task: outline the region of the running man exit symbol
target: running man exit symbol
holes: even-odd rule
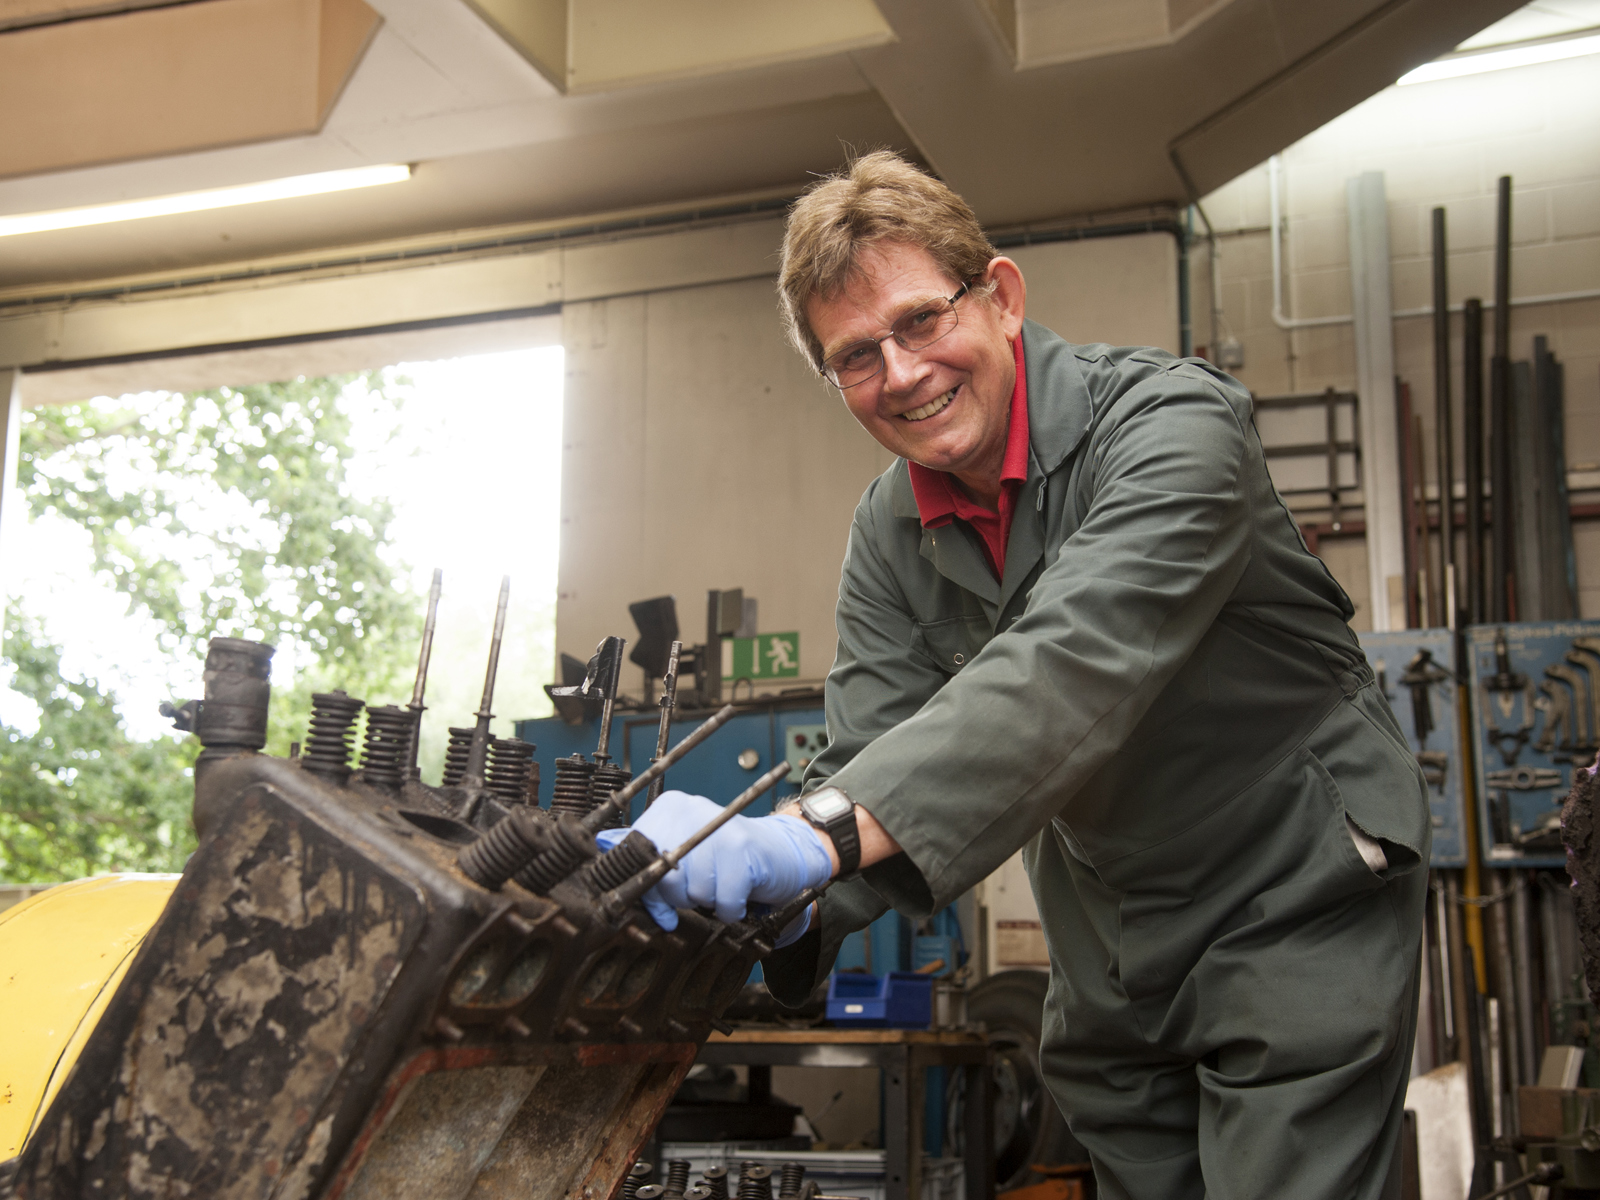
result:
[[[729,639],[725,644],[723,680],[746,678],[754,680],[798,677],[800,669],[799,660],[799,632],[760,634],[754,637]]]

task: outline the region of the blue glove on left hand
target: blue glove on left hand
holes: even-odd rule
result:
[[[648,910],[663,929],[674,929],[678,922],[676,908],[712,906],[718,920],[730,923],[744,917],[749,901],[777,906],[832,877],[833,864],[817,833],[801,818],[780,815],[752,818],[736,816],[694,850],[643,899]],[[669,790],[656,800],[632,827],[646,836],[663,852],[675,848],[716,816],[722,807],[705,798]],[[603,841],[618,841],[627,831],[607,831]],[[798,936],[805,926],[784,931]]]

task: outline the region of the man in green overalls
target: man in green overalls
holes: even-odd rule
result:
[[[802,804],[774,817],[735,820],[691,854],[650,899],[662,924],[676,924],[675,908],[709,903],[731,921],[752,901],[778,904],[825,878],[841,877],[767,962],[766,979],[779,999],[800,1000],[830,970],[842,938],[892,907],[913,918],[937,912],[1023,847],[1052,962],[1041,1069],[1075,1136],[1089,1149],[1106,1200],[1382,1197],[1391,1174],[1413,1046],[1430,826],[1422,776],[1348,626],[1351,602],[1306,545],[1269,479],[1246,388],[1206,363],[1153,350],[1073,345],[1024,318],[1025,284],[1016,264],[996,254],[960,197],[891,154],[873,153],[811,189],[790,214],[779,290],[794,340],[874,438],[901,457],[863,495],[852,526],[837,605],[838,653],[825,689],[830,746],[808,768]],[[710,800],[668,792],[636,826],[664,847],[677,843],[714,811]]]

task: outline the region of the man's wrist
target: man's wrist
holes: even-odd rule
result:
[[[824,840],[834,867],[835,878],[852,878],[860,869],[862,845],[858,826],[856,805],[840,788],[828,785],[800,797],[796,803],[796,815],[808,823]]]

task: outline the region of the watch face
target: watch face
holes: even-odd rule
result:
[[[851,808],[851,803],[847,797],[835,789],[823,789],[805,798],[805,804],[808,811],[819,820],[825,823],[848,813]]]

